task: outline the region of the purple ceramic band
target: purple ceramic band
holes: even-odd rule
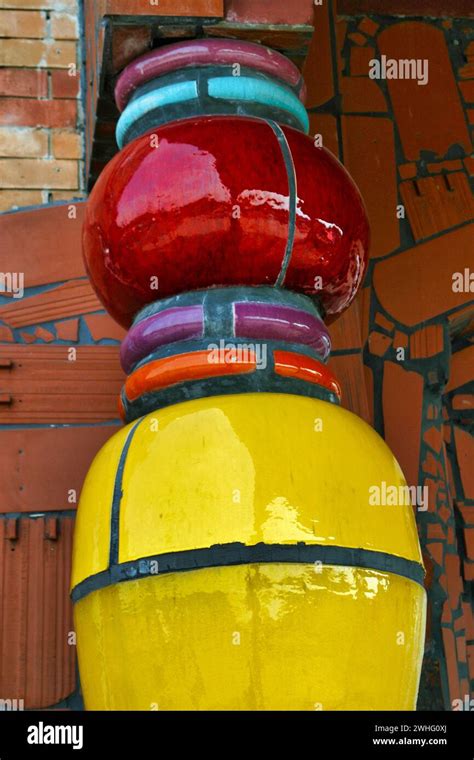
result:
[[[132,94],[138,87],[155,78],[188,66],[213,65],[230,65],[239,64],[268,74],[280,79],[297,91],[298,96],[304,103],[306,90],[300,71],[290,60],[276,51],[255,43],[233,40],[211,39],[201,39],[171,44],[144,54],[129,64],[119,76],[115,89],[115,99],[120,112],[124,109]]]
[[[132,326],[122,343],[120,351],[120,358],[123,369],[128,374],[137,362],[159,347],[174,342],[202,337],[204,333],[204,318],[202,305],[192,305],[180,307],[170,308],[149,317]]]
[[[310,346],[325,360],[329,356],[331,347],[330,336],[322,320],[312,314],[296,308],[253,302],[239,302],[234,304],[235,337],[278,340]]]

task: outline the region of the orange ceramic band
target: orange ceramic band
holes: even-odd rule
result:
[[[256,359],[253,352],[249,351],[246,359],[240,359],[236,356],[234,361],[212,360],[212,350],[202,350],[164,358],[156,360],[139,368],[128,377],[125,384],[125,391],[128,401],[134,401],[144,393],[157,390],[177,383],[208,378],[216,376],[231,375],[253,372],[256,368]]]

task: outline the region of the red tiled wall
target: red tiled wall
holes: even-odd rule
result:
[[[474,271],[474,218],[472,136],[474,121],[474,22],[466,19],[413,20],[380,15],[382,3],[377,4],[378,14],[362,16],[337,16],[334,2],[315,7],[315,37],[311,58],[306,62],[311,130],[322,135],[325,146],[338,153],[359,186],[366,202],[372,230],[371,266],[359,301],[332,330],[339,372],[350,373],[359,398],[359,413],[368,417],[393,449],[410,484],[428,487],[428,511],[415,511],[426,564],[429,606],[426,648],[419,702],[419,709],[452,709],[454,701],[474,692],[474,635],[473,612],[474,548],[473,416],[474,402],[474,291],[457,292],[452,286],[454,272]],[[408,79],[379,80],[368,77],[370,61],[383,55],[393,59],[428,59],[428,82],[425,86]],[[361,340],[353,331],[359,308]],[[365,389],[359,376],[361,363],[364,367]]]

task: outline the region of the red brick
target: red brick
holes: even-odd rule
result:
[[[428,81],[426,85],[418,85],[417,80],[397,79],[388,79],[387,84],[406,160],[417,160],[424,149],[442,157],[453,144],[459,144],[467,152],[471,152],[471,142],[459,96],[443,31],[431,24],[414,21],[406,21],[386,27],[378,36],[379,53],[393,59],[428,59]],[[440,93],[442,93],[442,103],[440,103]]]
[[[77,70],[75,76],[71,74],[74,69],[66,70],[60,70],[59,69],[51,71],[51,83],[52,97],[55,99],[61,99],[78,98],[80,94],[80,76]]]
[[[342,77],[341,82],[341,89],[343,108],[344,113],[387,113],[387,105],[382,91],[375,81],[366,77]]]
[[[75,127],[77,120],[77,102],[72,100],[58,102],[58,101],[37,100],[22,98],[4,98],[2,105],[2,110],[0,114],[0,125],[11,126],[54,127]]]
[[[474,62],[470,62],[458,70],[458,74],[461,78],[468,79],[474,79]]]
[[[0,190],[0,212],[6,211],[18,208],[37,205],[43,203],[42,190],[21,190],[15,189],[13,190]]]
[[[401,466],[409,485],[418,485],[418,478],[423,397],[423,377],[416,373],[403,369],[400,365],[390,362],[385,362],[384,367],[382,400],[383,404],[384,437]]]
[[[78,159],[82,158],[83,154],[82,139],[80,133],[70,130],[59,130],[52,133],[52,152],[54,157],[60,159]]]
[[[331,45],[331,34],[329,17],[328,2],[314,7],[314,21],[315,29],[303,69],[303,74],[307,87],[306,107],[311,108],[321,105],[331,99],[334,94],[333,69]]]
[[[0,157],[44,157],[48,155],[48,135],[46,131],[25,127],[0,127]]]
[[[467,177],[463,171],[431,177],[420,178],[413,182],[401,182],[400,190],[415,240],[426,238],[470,220],[474,217],[474,200]]]
[[[77,61],[76,43],[71,41],[52,41],[21,39],[3,39],[0,51],[0,66],[37,67],[53,67],[66,68]]]
[[[342,121],[344,163],[360,190],[368,211],[372,237],[370,254],[372,258],[380,257],[397,249],[400,244],[399,222],[396,215],[398,201],[396,164],[393,125],[390,119],[360,116],[343,116]]]
[[[453,272],[461,272],[472,264],[472,244],[474,229],[474,224],[465,226],[404,251],[398,255],[377,263],[373,275],[373,285],[379,300],[385,311],[402,324],[413,326],[437,317],[471,302],[473,294],[452,292]]]
[[[38,70],[11,68],[4,68],[0,70],[0,96],[45,98],[48,92],[47,79],[47,72],[44,70]]]
[[[454,434],[456,449],[456,456],[458,465],[460,472],[464,496],[465,500],[474,500],[474,438],[470,432],[454,425]],[[474,560],[474,556],[469,558]]]
[[[1,173],[0,186],[7,188],[16,188],[20,187],[33,188],[76,188],[78,184],[78,165],[76,161],[45,159],[16,158],[10,159],[1,159]]]
[[[50,26],[51,24],[51,35],[55,40],[72,39],[78,39],[78,24],[77,15],[65,13],[53,12],[51,15]]]
[[[41,39],[46,36],[46,17],[44,13],[40,11],[6,10],[0,10],[0,37],[5,38],[37,38]]]
[[[55,323],[57,338],[60,340],[64,340],[70,342],[77,342],[78,338],[79,320],[78,318],[68,320]]]

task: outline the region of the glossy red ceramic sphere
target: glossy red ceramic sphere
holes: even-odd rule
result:
[[[275,285],[318,296],[328,318],[347,308],[362,281],[367,262],[368,224],[362,200],[350,176],[330,152],[314,146],[312,139],[288,127],[281,128],[259,119],[221,116],[196,118],[170,123],[129,143],[107,166],[97,182],[88,200],[83,239],[86,266],[93,284],[106,309],[122,325],[129,326],[135,313],[147,303],[185,291],[226,285]]]

